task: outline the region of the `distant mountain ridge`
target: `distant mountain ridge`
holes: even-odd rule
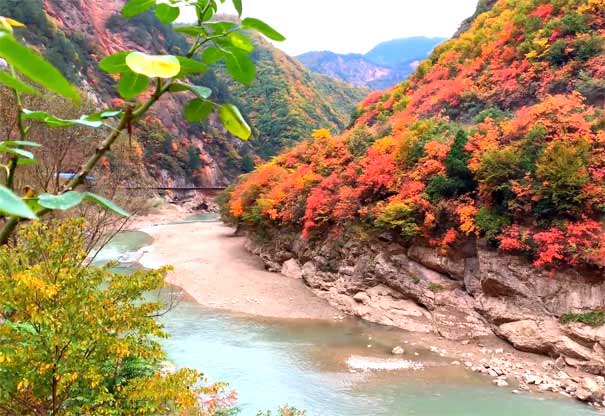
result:
[[[392,40],[381,43],[365,54],[340,54],[329,51],[313,51],[297,56],[298,60],[302,62],[311,71],[323,74],[355,85],[377,90],[387,89],[407,78],[415,69],[418,62],[426,58],[435,47],[446,38],[431,38],[419,36]]]

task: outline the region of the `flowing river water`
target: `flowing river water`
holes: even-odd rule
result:
[[[161,319],[171,337],[163,342],[171,362],[178,367],[190,367],[200,370],[212,381],[228,381],[230,387],[238,392],[238,405],[243,416],[256,415],[258,410],[274,409],[286,404],[307,410],[309,416],[585,416],[598,414],[588,407],[554,395],[512,394],[511,388],[492,387],[489,379],[455,365],[433,353],[412,343],[402,344],[406,332],[353,319],[338,321],[317,321],[258,318],[209,309],[196,304],[185,297],[176,308]],[[132,231],[119,234],[99,254],[97,261],[115,260],[129,262],[136,251],[152,243],[153,239],[143,232]],[[395,359],[389,350],[399,343],[406,349],[405,359]],[[412,362],[426,365],[424,369],[411,369]],[[201,217],[194,220],[213,221],[212,217]],[[124,264],[123,268],[126,272],[133,264]]]

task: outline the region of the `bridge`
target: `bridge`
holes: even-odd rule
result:
[[[131,187],[125,186],[124,189],[131,190],[146,190],[169,191],[178,191],[176,192],[182,191],[186,192],[190,191],[211,192],[217,192],[224,191],[227,187]]]

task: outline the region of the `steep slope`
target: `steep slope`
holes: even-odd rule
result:
[[[273,241],[272,261],[283,261],[288,253],[306,264],[303,270],[308,283],[347,311],[410,328],[424,328],[455,339],[474,337],[492,331],[522,350],[567,357],[568,363],[603,375],[605,357],[591,327],[566,322],[574,321],[599,325],[593,318],[605,311],[605,54],[605,3],[601,0],[578,0],[554,3],[537,0],[482,1],[484,7],[457,37],[437,47],[409,80],[384,93],[372,93],[359,105],[354,126],[339,137],[318,131],[312,143],[300,145],[244,178],[230,195],[228,215],[254,229],[262,228],[265,236],[275,229],[282,230]],[[390,292],[371,288],[384,284],[423,309],[422,315],[412,308],[406,318],[394,312],[380,315],[380,306],[371,302]],[[361,292],[358,303],[343,298]]]
[[[360,86],[367,87],[374,90],[381,90],[389,88],[407,78],[414,70],[419,61],[426,58],[434,47],[445,39],[441,38],[412,37],[393,40],[379,44],[365,55],[357,54],[339,54],[327,51],[305,53],[296,57],[307,67],[313,71]]]
[[[349,123],[351,113],[364,91],[324,77],[313,75],[280,54],[270,43],[258,42],[256,55],[260,75],[251,88],[253,92],[247,91],[221,75],[206,74],[198,81],[212,88],[214,99],[220,102],[237,102],[242,108],[244,117],[251,120],[256,133],[249,143],[243,143],[227,134],[215,119],[204,125],[186,123],[181,116],[182,105],[178,98],[168,97],[153,109],[153,114],[135,131],[142,146],[148,166],[163,182],[194,183],[212,185],[227,184],[240,173],[251,170],[259,157],[268,158],[281,149],[307,137],[314,128],[325,127],[337,132]],[[157,54],[182,52],[188,48],[186,39],[155,19],[152,13],[146,13],[131,20],[124,20],[119,13],[126,0],[0,0],[0,14],[12,17],[27,24],[28,28],[18,32],[31,44],[41,49],[48,59],[74,82],[79,84],[93,100],[111,105],[109,98],[116,97],[114,81],[97,67],[97,61],[118,50],[139,50]],[[264,94],[268,91],[289,90],[289,100],[278,94]],[[287,128],[288,132],[280,140],[277,133]]]
[[[257,65],[257,80],[250,88],[229,82],[229,89],[249,118],[256,132],[257,140],[250,143],[263,159],[275,155],[280,149],[291,146],[310,136],[314,129],[325,128],[335,132],[342,131],[349,123],[351,113],[360,99],[367,94],[367,90],[349,85],[326,76],[310,72],[299,62],[259,37],[254,37],[255,51],[252,57]],[[228,83],[228,78],[223,74],[222,80]]]

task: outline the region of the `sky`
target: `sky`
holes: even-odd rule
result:
[[[414,36],[451,37],[462,21],[473,14],[478,0],[243,0],[244,10],[243,16],[260,18],[274,27],[288,39],[276,45],[291,55],[296,55],[313,50],[327,50],[339,53],[366,53],[378,43],[397,38]],[[232,6],[223,5],[219,12],[234,13]],[[186,11],[180,20],[192,19],[190,11]]]

